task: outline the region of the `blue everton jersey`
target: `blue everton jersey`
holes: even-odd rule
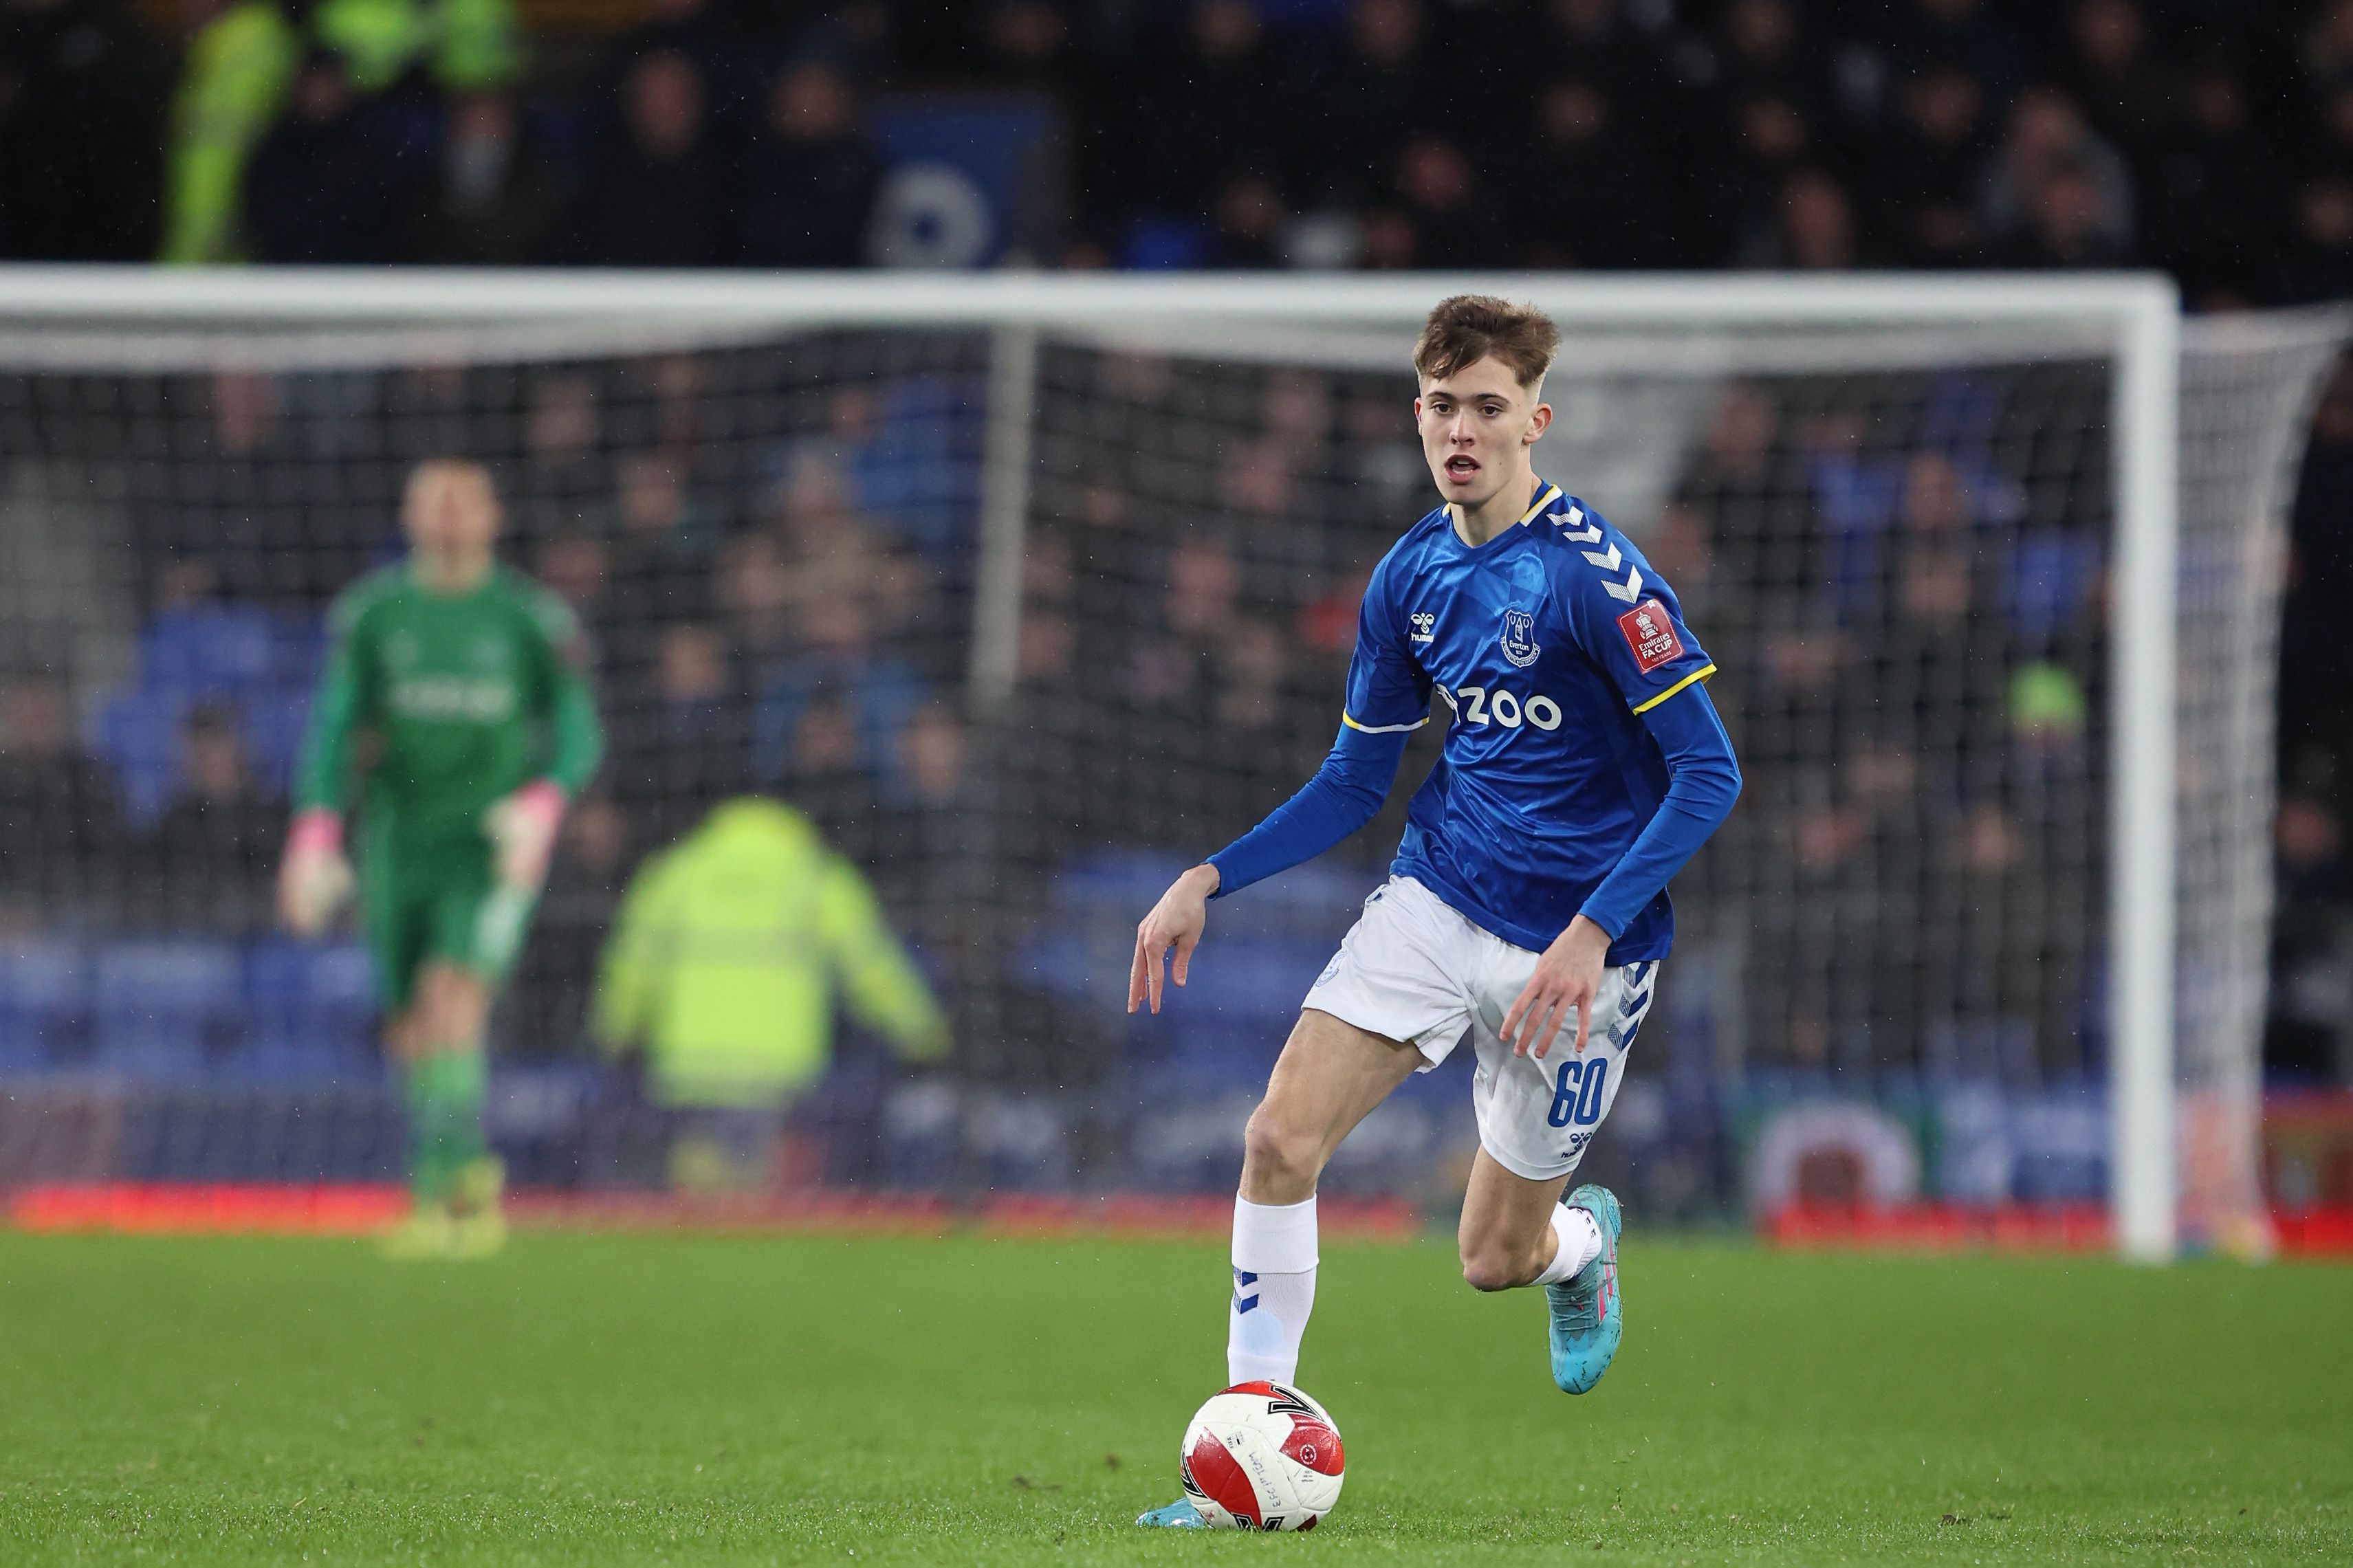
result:
[[[1393,871],[1415,878],[1475,923],[1521,947],[1541,951],[1559,935],[1649,823],[1669,785],[1667,764],[1638,715],[1714,672],[1714,665],[1683,623],[1673,593],[1623,535],[1576,499],[1546,486],[1518,524],[1478,548],[1462,542],[1444,506],[1419,520],[1376,568],[1363,604],[1344,718],[1349,727],[1376,732],[1420,727],[1439,700],[1452,710],[1440,760],[1415,796]],[[1672,937],[1672,904],[1662,890],[1618,937],[1609,963],[1664,958]]]

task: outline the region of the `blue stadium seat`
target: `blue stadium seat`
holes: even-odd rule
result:
[[[209,605],[164,611],[141,633],[138,682],[116,694],[96,721],[91,748],[115,773],[127,811],[136,824],[149,824],[165,809],[180,782],[182,732],[190,710],[199,700],[225,701],[234,708],[259,779],[274,790],[289,789],[307,716],[308,698],[323,655],[323,626],[314,618],[288,618],[248,605]]]
[[[1196,217],[1156,215],[1137,217],[1120,247],[1119,264],[1124,269],[1140,271],[1190,270],[1207,263],[1212,237],[1207,223]]]
[[[277,1082],[315,1077],[341,1077],[370,1071],[376,1004],[366,951],[356,943],[321,944],[272,941],[256,944],[245,955],[243,993],[248,1027],[247,1044],[237,1058],[237,1069]]]
[[[308,717],[309,691],[304,686],[275,685],[248,691],[240,704],[241,731],[257,778],[266,788],[289,794]]]
[[[14,1071],[37,1070],[53,1063],[70,1046],[87,1015],[90,997],[90,970],[83,952],[76,942],[37,939],[0,947],[0,1069]]]
[[[284,635],[277,618],[267,610],[243,605],[200,605],[167,610],[157,615],[142,632],[140,659],[141,684],[145,689],[232,697],[278,679]]]
[[[166,808],[179,774],[181,732],[194,699],[186,689],[132,689],[117,694],[99,715],[92,749],[114,772],[126,813],[139,825],[150,824]]]
[[[243,1014],[240,968],[235,950],[226,943],[194,941],[142,941],[112,944],[98,949],[93,964],[92,1039],[99,1066],[133,1078],[169,1080],[197,1077],[238,1032]]]

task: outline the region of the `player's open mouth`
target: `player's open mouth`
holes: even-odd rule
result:
[[[1458,455],[1448,459],[1445,465],[1445,468],[1450,477],[1459,479],[1465,479],[1477,472],[1480,466],[1476,460],[1467,456]]]

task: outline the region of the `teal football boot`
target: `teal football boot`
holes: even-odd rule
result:
[[[1147,1511],[1137,1518],[1136,1524],[1143,1527],[1192,1529],[1206,1529],[1206,1522],[1189,1500],[1181,1498],[1171,1504]]]
[[[1549,1339],[1553,1378],[1562,1391],[1575,1394],[1591,1391],[1609,1367],[1622,1338],[1623,1319],[1618,1276],[1618,1241],[1623,1225],[1619,1202],[1608,1188],[1589,1184],[1572,1191],[1565,1202],[1591,1215],[1603,1238],[1602,1253],[1567,1281],[1546,1286],[1550,1306]]]

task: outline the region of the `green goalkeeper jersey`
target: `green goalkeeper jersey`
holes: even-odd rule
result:
[[[470,594],[451,595],[429,591],[405,563],[369,573],[340,595],[330,612],[331,649],[301,754],[296,784],[298,809],[360,807],[371,828],[410,843],[480,838],[487,807],[533,778],[549,778],[573,796],[586,784],[598,761],[603,741],[586,673],[585,644],[576,619],[560,598],[502,565]]]

